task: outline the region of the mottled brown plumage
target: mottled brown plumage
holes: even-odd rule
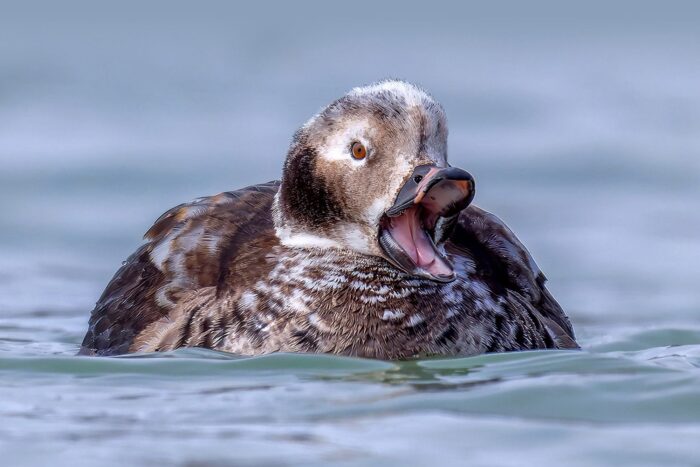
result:
[[[406,83],[386,82],[351,92],[308,122],[294,137],[281,182],[271,182],[204,198],[175,207],[161,216],[146,234],[147,243],[137,250],[115,275],[93,310],[81,352],[85,354],[112,355],[129,352],[170,350],[180,347],[204,347],[248,355],[276,352],[322,352],[377,358],[403,358],[421,355],[470,355],[485,352],[548,348],[577,348],[569,320],[544,286],[545,279],[527,251],[500,219],[472,205],[454,215],[446,212],[431,222],[429,208],[416,205],[420,228],[433,238],[419,252],[415,272],[396,264],[378,239],[395,220],[385,214],[416,167],[430,163],[431,173],[444,173],[447,130],[442,109],[425,93]],[[343,148],[356,139],[368,144],[367,161],[344,160]],[[436,262],[443,256],[454,269],[453,279],[431,280],[443,267]],[[423,188],[427,197],[452,186],[448,180]],[[420,254],[432,245],[435,261],[421,263]]]

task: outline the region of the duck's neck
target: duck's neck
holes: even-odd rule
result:
[[[350,253],[354,251],[360,254],[367,254],[371,252],[369,233],[354,225],[339,221],[333,224],[324,225],[303,223],[289,216],[288,210],[282,209],[282,189],[276,194],[272,207],[272,214],[275,233],[281,244],[286,247],[312,250],[321,249],[331,249]]]

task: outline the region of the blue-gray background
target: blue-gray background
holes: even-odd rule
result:
[[[630,358],[646,369],[649,361],[671,361],[665,367],[682,368],[681,400],[658,412],[679,411],[698,421],[698,407],[699,358],[700,267],[700,14],[695,2],[409,2],[258,2],[254,5],[229,2],[84,2],[0,2],[0,7],[0,359],[19,373],[1,391],[0,414],[5,418],[40,417],[36,423],[3,429],[14,460],[41,463],[67,431],[98,458],[141,442],[144,451],[130,450],[135,460],[164,458],[184,462],[193,459],[286,462],[268,451],[269,433],[297,423],[316,431],[315,412],[301,410],[280,426],[266,422],[254,429],[239,420],[228,421],[255,439],[252,458],[230,452],[215,442],[207,455],[136,423],[101,449],[72,424],[79,415],[67,408],[52,423],[40,416],[57,392],[80,394],[71,356],[82,337],[89,311],[109,278],[157,216],[176,203],[278,177],[290,136],[311,114],[352,87],[387,77],[400,77],[425,87],[444,105],[450,122],[450,162],[471,171],[478,180],[477,204],[503,218],[527,245],[549,278],[550,288],[571,317],[583,345],[593,352],[639,351]],[[368,454],[361,449],[380,440],[365,427],[348,428],[329,415],[330,428],[358,441],[348,448],[331,435],[326,449],[288,450],[289,462],[376,462],[381,456],[418,462],[441,458],[428,453],[436,427],[455,422],[460,429],[480,423],[484,447],[478,456],[460,445],[460,437],[442,447],[444,459],[518,464],[518,452],[487,457],[500,436],[523,437],[514,424],[470,419],[463,400],[454,407],[405,408],[428,433],[389,440]],[[631,462],[676,458],[681,464],[700,454],[689,445],[648,444],[675,429],[697,434],[700,422],[654,428],[660,419],[613,405],[603,411],[633,414],[650,449],[639,458],[621,456]],[[65,363],[62,386],[38,388],[22,380],[29,360],[49,367]],[[173,397],[167,386],[142,405],[168,405],[176,413],[207,405],[206,398]],[[118,423],[101,411],[113,401],[108,394],[100,402],[75,396],[75,405],[94,408],[93,418],[110,427]],[[668,395],[643,392],[647,386],[666,388],[668,384],[653,380],[621,387],[619,397],[637,389],[639,401]],[[584,397],[561,403],[588,413],[599,403]],[[528,424],[530,414],[495,410],[491,415]],[[311,398],[343,388],[298,384]],[[532,401],[516,391],[495,406],[527,405]],[[212,427],[204,434],[172,434],[208,442],[224,435]],[[595,393],[598,381],[579,381],[577,367],[561,372]],[[268,397],[250,390],[248,404],[272,405]],[[573,420],[540,435],[581,429]],[[564,460],[577,449],[596,450],[574,442],[559,453]],[[367,415],[360,400],[353,423],[367,424]],[[36,437],[46,438],[44,447],[25,458]],[[616,431],[608,435],[617,445],[634,444]],[[116,411],[119,416],[139,410],[135,402]],[[147,445],[171,446],[149,457]],[[631,421],[621,415],[609,430]],[[601,460],[611,453],[597,445]]]

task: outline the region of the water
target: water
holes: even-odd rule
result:
[[[689,1],[654,7],[642,2],[596,3],[564,8],[557,2],[459,6],[440,3],[381,6],[356,1],[351,9],[311,3],[286,7],[270,4],[244,8],[223,3],[200,5],[161,4],[148,9],[127,2],[103,11],[89,4],[40,5],[0,4],[0,421],[0,451],[4,465],[381,465],[517,465],[548,462],[569,465],[697,465],[700,460],[700,267],[700,43],[697,8]],[[313,112],[351,87],[389,75],[422,83],[444,104],[450,121],[450,159],[478,178],[477,204],[503,217],[533,253],[577,331],[583,352],[533,352],[465,358],[386,362],[308,355],[277,355],[248,359],[201,350],[105,359],[74,358],[94,302],[117,267],[139,243],[139,237],[166,208],[195,197],[276,178],[291,134]]]

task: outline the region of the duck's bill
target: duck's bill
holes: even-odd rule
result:
[[[474,197],[475,185],[472,176],[466,171],[453,167],[440,168],[432,165],[423,165],[415,168],[412,175],[400,190],[394,204],[383,216],[379,233],[379,243],[389,261],[409,274],[444,282],[454,281],[455,275],[453,266],[446,257],[442,249],[437,246],[447,238],[461,210],[467,207]]]

